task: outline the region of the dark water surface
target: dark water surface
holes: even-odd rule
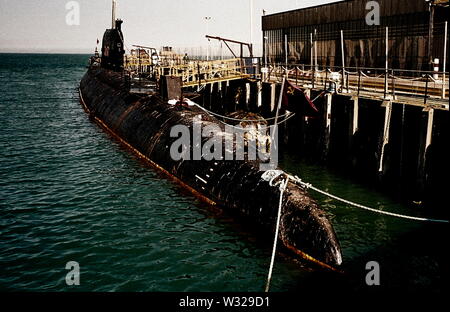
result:
[[[79,103],[76,87],[86,69],[87,55],[48,55],[0,54],[0,227],[0,290],[58,291],[63,290],[102,291],[262,291],[269,266],[272,238],[257,232],[252,227],[220,210],[207,207],[137,159],[90,121]],[[347,289],[365,289],[365,264],[372,260],[380,262],[382,287],[389,289],[426,290],[441,291],[449,262],[438,249],[448,237],[439,237],[445,231],[440,227],[386,217],[342,205],[313,193],[328,214],[334,225],[343,250],[345,274],[337,276],[315,270],[283,254],[277,256],[271,289],[275,291],[293,291],[314,287],[333,287],[341,285]],[[286,157],[281,165],[289,171],[301,175],[305,180],[339,195],[380,209],[409,214],[416,213],[377,192],[337,176],[320,167],[308,165],[292,157]],[[78,261],[82,276],[80,286],[67,286],[64,278],[68,272],[65,268],[67,261]]]

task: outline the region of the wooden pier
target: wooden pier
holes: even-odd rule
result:
[[[280,83],[285,76],[292,82],[304,89],[308,90],[324,90],[351,97],[357,97],[375,100],[385,100],[401,104],[427,107],[435,109],[449,110],[449,95],[448,72],[413,71],[390,69],[360,68],[351,68],[343,69],[339,67],[316,69],[304,69],[309,67],[302,64],[288,66],[288,67],[278,64],[267,68],[263,81],[271,83]]]

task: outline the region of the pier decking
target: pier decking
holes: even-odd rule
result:
[[[411,71],[390,69],[386,72],[384,69],[362,68],[352,68],[343,72],[341,68],[333,68],[334,72],[329,68],[318,70],[305,69],[306,65],[302,64],[287,67],[280,64],[273,66],[269,66],[263,80],[270,83],[281,83],[284,76],[297,85],[305,89],[322,90],[336,92],[341,95],[346,95],[350,97],[357,97],[375,100],[380,100],[389,101],[402,104],[426,107],[436,109],[449,110],[449,94],[448,73],[423,71]]]

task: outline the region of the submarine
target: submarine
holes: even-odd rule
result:
[[[124,67],[124,37],[122,31],[122,20],[115,18],[113,13],[112,27],[103,33],[101,56],[96,52],[79,84],[79,95],[80,103],[91,119],[135,154],[184,188],[211,205],[216,205],[225,211],[249,221],[264,233],[276,233],[277,215],[280,208],[278,241],[281,246],[295,257],[305,259],[329,268],[334,268],[342,264],[341,248],[335,232],[325,213],[307,191],[288,179],[283,190],[278,187],[274,187],[273,182],[288,175],[279,168],[270,171],[278,173],[267,180],[268,171],[261,170],[261,160],[237,159],[212,159],[188,157],[181,158],[173,157],[171,148],[180,138],[173,135],[173,127],[182,126],[189,131],[189,136],[193,136],[195,129],[194,119],[203,128],[210,126],[219,129],[218,137],[223,138],[229,135],[227,128],[223,121],[207,112],[197,105],[189,105],[189,100],[178,99],[174,105],[168,95],[170,87],[170,77],[162,77],[158,82],[160,89],[151,94],[131,93]],[[196,144],[184,147],[184,155],[195,155]],[[206,145],[211,138],[202,136],[197,144]]]

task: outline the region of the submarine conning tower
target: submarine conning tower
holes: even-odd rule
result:
[[[102,46],[101,67],[107,69],[115,71],[119,71],[123,70],[123,65],[124,63],[123,58],[125,53],[123,35],[121,29],[122,20],[118,19],[113,21],[113,28],[106,30],[103,37]]]

